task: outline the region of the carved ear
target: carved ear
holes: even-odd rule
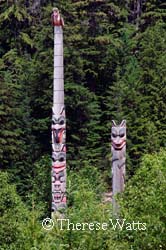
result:
[[[54,115],[55,114],[54,109],[52,106],[52,114]]]
[[[126,127],[126,120],[122,120],[121,124],[119,125],[122,127]]]
[[[116,120],[112,120],[112,126],[117,126],[116,122],[114,121]]]
[[[64,113],[62,112],[65,111],[65,107],[63,105],[61,108],[60,114]]]

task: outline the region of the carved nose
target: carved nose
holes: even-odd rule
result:
[[[56,180],[54,184],[54,186],[56,190],[60,190],[61,186],[61,182],[58,180]]]
[[[58,134],[59,131],[57,129],[55,139],[56,143],[60,143],[59,137]]]
[[[59,143],[59,139],[60,138],[56,137],[56,143]]]

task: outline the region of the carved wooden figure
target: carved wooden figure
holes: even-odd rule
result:
[[[53,96],[52,119],[52,124],[51,128],[52,132],[52,173],[51,171],[52,179],[52,212],[57,212],[66,207],[66,135],[66,119],[64,103],[64,77],[63,54],[63,28],[64,24],[63,19],[60,14],[58,8],[53,8],[53,13],[51,17],[52,21],[52,25],[54,26],[54,64],[53,87]]]
[[[112,182],[113,202],[113,208],[114,214],[117,214],[118,212],[118,206],[115,200],[115,195],[118,193],[123,191],[124,190],[125,180],[125,172],[126,152],[126,122],[124,119],[119,126],[113,120],[112,122],[111,141],[112,161]]]

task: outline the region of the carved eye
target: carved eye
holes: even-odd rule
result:
[[[64,125],[64,120],[60,120],[59,123],[59,125]]]
[[[114,138],[118,136],[114,133],[112,133],[112,137],[114,137]]]
[[[64,157],[60,157],[59,160],[59,162],[63,162],[64,161]]]
[[[65,177],[63,176],[60,177],[60,182],[65,182]]]
[[[54,117],[53,116],[52,123],[54,125],[58,123],[58,120]]]
[[[125,136],[125,135],[126,134],[122,133],[119,135],[121,138]]]
[[[59,125],[64,125],[65,123],[65,118],[66,117],[62,116],[60,117],[59,118]]]

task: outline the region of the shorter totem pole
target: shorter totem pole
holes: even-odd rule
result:
[[[65,137],[66,131],[66,119],[64,101],[64,77],[63,54],[63,29],[64,23],[58,9],[54,7],[52,17],[52,24],[54,27],[54,63],[53,96],[52,119],[52,124],[51,128],[52,132],[52,173],[51,171],[52,177],[52,211],[53,213],[57,212],[66,207],[66,135]]]
[[[115,198],[116,194],[121,192],[124,190],[125,180],[125,172],[126,152],[126,122],[124,119],[119,126],[113,120],[112,122],[111,141],[112,161],[112,182],[113,202],[113,211],[114,215],[117,215],[118,213],[118,205],[115,200]]]

